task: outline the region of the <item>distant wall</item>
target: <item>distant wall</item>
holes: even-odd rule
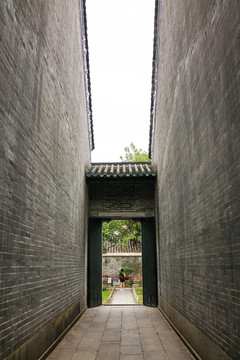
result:
[[[3,195],[0,200],[1,214],[0,224],[1,288],[0,358],[13,354],[14,359],[35,360],[86,307],[86,265],[87,193],[84,170],[89,166],[90,161],[81,33],[80,8],[78,0],[66,1],[54,0],[24,1],[2,0],[0,6],[1,41],[0,45],[1,57],[0,77],[1,87],[0,121],[1,125],[1,190]]]
[[[239,322],[240,315],[238,302],[240,287],[239,268],[240,190],[240,122],[239,101],[240,97],[239,76],[240,55],[239,50],[239,27],[240,5],[239,0],[223,1],[191,1],[159,0],[157,61],[158,67],[156,105],[155,137],[153,163],[158,168],[156,204],[158,202],[157,215],[159,282],[158,287],[160,307],[203,359],[240,359]]]
[[[141,276],[142,274],[142,258],[141,254],[105,254],[107,255],[103,255],[102,262],[102,275],[105,276],[118,276],[121,268],[126,267],[130,267],[136,270],[134,271],[133,275],[136,276]]]

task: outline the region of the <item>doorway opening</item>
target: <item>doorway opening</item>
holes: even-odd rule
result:
[[[111,220],[103,221],[102,226],[102,304],[143,304],[142,262],[142,240],[141,221],[132,219],[118,220]],[[119,276],[120,272],[122,272],[124,276]]]
[[[155,223],[154,217],[147,218],[141,218],[142,254],[142,274],[143,296],[143,305],[156,307],[158,302],[157,295],[157,271],[156,248]],[[88,274],[87,285],[88,307],[94,307],[102,305],[102,225],[105,220],[104,218],[89,218],[88,245]]]

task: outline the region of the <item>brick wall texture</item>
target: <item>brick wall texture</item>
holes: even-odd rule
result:
[[[1,170],[0,231],[1,243],[0,250],[1,272],[0,359],[4,358],[52,320],[80,299],[84,302],[86,294],[86,236],[87,192],[85,184],[85,168],[89,167],[90,160],[88,138],[88,129],[85,94],[84,67],[82,56],[81,23],[80,2],[76,0],[67,1],[57,0],[46,1],[12,0],[1,0],[0,8],[1,50],[0,76]]]
[[[152,216],[154,215],[154,204],[155,182],[155,178],[152,180],[147,180],[141,179],[140,181],[136,179],[109,180],[105,180],[97,182],[97,180],[89,181],[89,213],[91,217],[123,217],[121,218]]]
[[[153,163],[158,169],[157,187],[158,217],[158,229],[159,296],[169,303],[232,359],[240,359],[240,326],[239,312],[240,278],[239,274],[240,206],[240,88],[239,74],[240,54],[239,32],[240,4],[238,0],[198,1],[187,0],[181,1],[163,0],[159,2],[160,13],[158,19],[159,30],[158,67],[155,136]]]

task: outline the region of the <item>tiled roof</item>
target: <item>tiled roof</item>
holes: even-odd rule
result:
[[[123,162],[119,163],[92,163],[90,168],[86,172],[86,178],[113,178],[134,177],[156,177],[156,172],[150,162],[146,162],[126,163]]]
[[[108,254],[119,253],[141,253],[142,251],[142,247],[140,242],[132,241],[134,240],[129,240],[126,246],[122,246],[118,244],[112,245],[112,243],[107,241],[104,242],[104,248],[106,249],[106,253]]]

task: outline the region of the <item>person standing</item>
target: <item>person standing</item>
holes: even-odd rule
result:
[[[123,270],[124,269],[121,269],[119,274],[120,286],[120,291],[124,291],[125,284],[125,280],[126,276]]]

